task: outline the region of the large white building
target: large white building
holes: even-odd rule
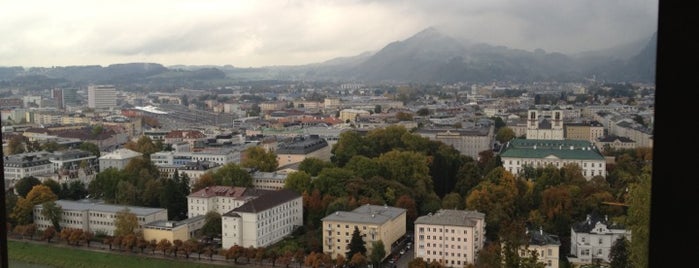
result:
[[[121,148],[109,153],[103,155],[99,158],[99,162],[100,172],[112,167],[118,170],[124,169],[130,160],[143,156],[141,155],[143,154],[129,149]]]
[[[163,151],[154,153],[150,155],[152,163],[157,166],[182,166],[194,162],[212,162],[221,165],[225,165],[229,163],[240,163],[240,159],[241,151],[248,147],[238,147],[234,148],[228,148],[213,150],[195,152],[185,151]]]
[[[98,234],[113,235],[116,229],[115,222],[117,213],[126,209],[137,217],[139,231],[146,224],[157,221],[167,221],[168,216],[167,209],[105,204],[103,201],[83,199],[78,201],[66,200],[58,200],[54,202],[63,209],[62,219],[59,224],[62,228],[67,228],[80,229],[84,231],[89,231]],[[43,230],[52,225],[50,220],[42,215],[43,205],[36,205],[34,208],[33,218],[38,230]]]
[[[25,177],[34,176],[51,173],[54,171],[53,164],[49,159],[50,152],[43,151],[39,152],[26,153],[6,156],[5,156],[3,161],[4,167],[4,182],[6,190],[14,186],[17,181]]]
[[[222,215],[256,198],[271,191],[250,188],[226,186],[210,186],[190,194],[187,196],[188,204],[188,217],[191,218],[200,215],[204,215],[210,211],[214,211]]]
[[[281,240],[292,233],[296,228],[303,225],[303,203],[301,195],[290,190],[283,189],[276,191],[270,191],[222,215],[222,247],[226,249],[236,245],[247,248],[252,247],[265,247],[275,243]]]
[[[483,248],[485,240],[485,214],[475,211],[441,209],[435,213],[431,213],[427,215],[419,217],[415,220],[415,234],[414,236],[415,258],[421,258],[429,263],[435,260],[446,267],[463,267],[468,264],[475,264],[478,252]]]
[[[116,107],[117,105],[116,88],[111,85],[89,85],[88,88],[88,108],[107,108]]]
[[[612,246],[616,240],[622,236],[631,242],[631,231],[626,229],[623,225],[609,221],[608,216],[588,215],[585,221],[579,222],[575,224],[571,227],[571,234],[570,257],[567,258],[571,263],[578,264],[591,264],[595,259],[599,259],[604,262],[610,262],[609,254]]]
[[[589,141],[581,140],[545,140],[513,139],[504,145],[500,153],[501,160],[504,168],[513,174],[516,175],[523,170],[525,166],[536,168],[552,165],[560,169],[565,165],[570,164],[577,164],[582,170],[583,175],[588,181],[595,176],[606,177],[606,165],[604,156],[601,154],[595,144]]]

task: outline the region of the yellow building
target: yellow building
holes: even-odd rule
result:
[[[404,235],[406,231],[406,209],[387,206],[379,206],[366,204],[352,211],[338,211],[327,216],[322,219],[323,245],[323,252],[335,259],[339,253],[344,257],[347,250],[347,245],[350,243],[355,227],[358,229],[366,243],[367,252],[371,252],[373,242],[381,240],[383,242],[387,256],[391,253],[391,245]]]
[[[180,240],[185,241],[196,236],[196,231],[200,230],[203,226],[205,222],[205,215],[199,215],[197,216],[180,221],[169,221],[165,220],[157,221],[144,225],[143,230],[143,236],[146,241],[167,239],[169,241]]]

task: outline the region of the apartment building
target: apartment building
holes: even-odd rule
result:
[[[222,215],[270,191],[251,188],[226,186],[210,186],[195,192],[187,196],[188,208],[188,218],[192,218],[198,215],[205,215],[207,212],[214,211]]]
[[[415,237],[414,235],[415,258],[421,258],[428,262],[436,261],[446,267],[463,267],[468,264],[475,264],[478,252],[483,248],[485,237],[485,214],[475,211],[441,209],[435,213],[431,213],[427,215],[418,217],[415,221]]]
[[[383,243],[387,254],[384,258],[391,253],[391,245],[406,233],[406,209],[388,206],[380,206],[367,204],[359,207],[351,211],[337,211],[321,219],[322,223],[323,241],[323,252],[334,259],[338,254],[344,257],[347,250],[347,246],[350,242],[355,226],[358,230],[366,243],[367,252],[371,252],[373,242],[381,240]]]
[[[222,215],[222,248],[228,248],[237,245],[247,248],[252,247],[265,247],[273,244],[281,240],[292,233],[295,229],[303,225],[303,203],[301,195],[290,190],[284,189],[276,191],[268,191],[264,194],[242,205],[227,212]]]

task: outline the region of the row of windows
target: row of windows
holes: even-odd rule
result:
[[[427,243],[426,245],[428,248],[433,247],[442,248],[461,249],[461,245],[448,244],[440,245],[442,244],[432,243]],[[419,247],[422,248],[422,246]],[[465,246],[464,249],[466,248]]]
[[[450,257],[448,256],[461,258],[462,253],[456,253],[456,254],[453,252],[450,253],[446,252],[445,251],[444,256]],[[442,256],[444,252],[440,251],[433,251],[427,250],[427,255],[431,255]],[[467,254],[465,252],[463,255],[463,258],[467,258]]]
[[[424,233],[426,228],[427,233],[428,232],[438,232],[442,233],[444,229],[435,227],[431,228],[427,227],[428,228],[423,227],[419,227],[419,233]],[[455,229],[451,229],[445,228],[444,231],[445,233],[449,233],[454,234],[460,232],[459,230]],[[467,230],[465,228],[463,231],[463,234],[467,234]],[[430,239],[429,237],[428,235],[428,239]]]

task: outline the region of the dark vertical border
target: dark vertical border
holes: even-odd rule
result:
[[[654,131],[650,237],[649,246],[649,267],[684,267],[691,266],[699,249],[697,227],[695,219],[699,208],[696,166],[697,165],[696,132],[690,126],[697,123],[693,116],[697,110],[697,88],[696,83],[699,45],[697,45],[697,13],[690,3],[659,1],[657,61],[656,66],[656,102]]]

